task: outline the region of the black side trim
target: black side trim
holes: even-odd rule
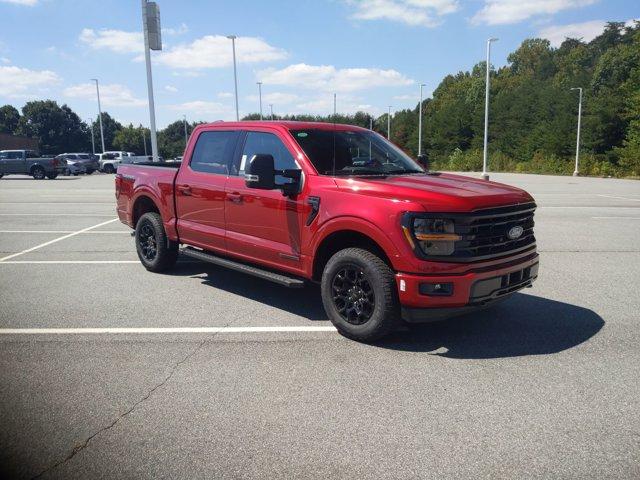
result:
[[[213,254],[190,247],[186,247],[180,252],[188,256],[199,260],[228,268],[257,277],[291,288],[302,288],[305,284],[304,280],[285,274],[272,272],[258,267],[235,261],[230,259],[217,256]]]
[[[314,196],[310,196],[307,200],[307,204],[311,206],[312,209],[306,221],[306,226],[310,226],[317,216],[319,212],[320,205],[320,201],[321,201],[320,197]]]

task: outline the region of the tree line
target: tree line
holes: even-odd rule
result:
[[[92,125],[85,122],[67,105],[60,106],[54,100],[28,101],[19,112],[14,106],[8,105],[0,107],[0,133],[38,138],[40,151],[43,155],[67,152],[92,152],[91,130],[97,153],[102,151],[99,119],[94,120]],[[150,132],[148,128],[131,124],[124,126],[116,120],[107,112],[102,112],[102,122],[105,146],[105,150],[115,150],[130,151],[142,156],[146,152],[151,155]],[[183,121],[178,120],[158,132],[158,147],[161,155],[165,158],[173,158],[183,154],[185,142]],[[187,123],[187,131],[190,132],[198,123]]]
[[[573,171],[577,122],[578,94],[570,88],[580,87],[584,90],[580,173],[589,175],[640,176],[640,21],[626,27],[623,23],[609,22],[601,35],[588,42],[568,38],[556,49],[547,40],[536,38],[526,40],[508,56],[508,65],[491,71],[489,142],[490,170],[540,173],[569,174]],[[471,70],[445,76],[431,97],[423,102],[423,150],[435,168],[451,170],[481,170],[484,118],[485,62],[479,62]],[[91,151],[90,126],[84,122],[66,105],[60,106],[52,100],[27,102],[21,112],[9,105],[0,108],[0,132],[39,138],[41,153],[58,153],[64,151]],[[143,131],[148,143],[149,132],[141,126],[123,126],[105,112],[102,116],[106,148],[144,153]],[[394,112],[391,121],[391,140],[415,157],[418,149],[418,102],[415,107]],[[387,135],[387,113],[376,118],[363,111],[349,115],[298,115],[276,116],[277,119],[348,123],[368,128],[372,121],[374,130]],[[176,121],[158,132],[159,154],[167,159],[181,155],[185,146],[183,121]],[[97,150],[100,150],[99,124],[96,120],[93,125]],[[253,113],[243,119],[259,119],[259,114]],[[191,122],[188,126],[190,132],[196,124]]]

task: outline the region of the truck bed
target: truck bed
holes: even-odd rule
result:
[[[136,210],[135,206],[137,200],[144,201],[145,193],[150,198],[160,199],[159,206],[161,215],[165,224],[165,228],[170,236],[175,233],[175,216],[174,185],[180,163],[166,163],[145,162],[137,164],[121,164],[118,168],[115,183],[116,187],[117,211],[120,220],[132,228],[135,228]]]

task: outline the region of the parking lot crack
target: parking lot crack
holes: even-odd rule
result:
[[[142,404],[150,398],[153,394],[170,380],[182,365],[195,355],[205,344],[211,340],[211,337],[203,340],[194,348],[190,351],[181,359],[172,365],[171,369],[167,375],[158,383],[148,390],[146,394],[138,400],[128,409],[121,414],[109,424],[101,428],[89,436],[81,443],[76,445],[70,453],[63,459],[48,467],[33,477],[33,479],[40,478],[49,472],[63,465],[71,460],[79,453],[88,447],[92,440],[103,433],[108,431],[113,428],[123,419],[132,413]]]

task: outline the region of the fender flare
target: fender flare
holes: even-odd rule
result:
[[[318,249],[324,240],[331,234],[341,231],[354,231],[370,238],[384,251],[395,270],[397,261],[401,254],[395,245],[387,235],[377,226],[373,223],[359,217],[349,216],[341,216],[332,219],[322,225],[315,234],[310,249],[313,258],[315,259]]]

